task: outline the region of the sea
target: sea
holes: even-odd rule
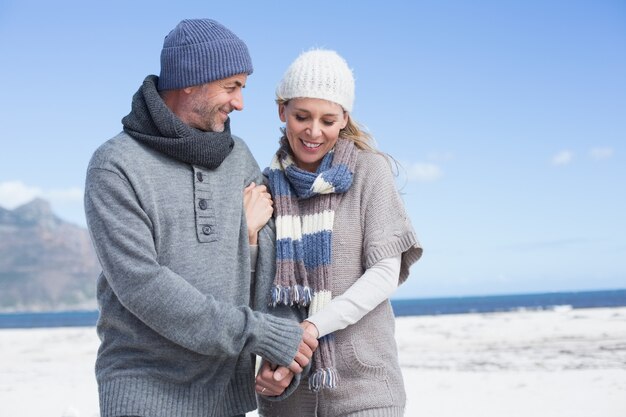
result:
[[[392,299],[391,303],[396,317],[408,316],[478,313],[503,312],[509,311],[569,309],[612,307],[626,306],[626,289],[613,290],[539,293],[501,295],[403,299]],[[99,314],[96,310],[89,311],[21,312],[0,313],[0,329],[15,328],[78,327],[95,326]]]

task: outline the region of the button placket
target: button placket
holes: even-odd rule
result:
[[[211,197],[210,186],[207,180],[207,175],[203,172],[201,168],[194,166],[194,206],[196,227],[197,237],[199,241],[205,243],[217,241],[218,237],[216,221],[214,210],[211,203]]]

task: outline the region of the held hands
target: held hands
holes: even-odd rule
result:
[[[272,215],[273,211],[273,202],[269,193],[265,185],[256,185],[253,181],[243,190],[243,202],[248,230],[249,244],[256,244],[258,239],[258,233],[268,221]]]
[[[317,338],[319,333],[315,325],[309,321],[304,321],[299,325],[304,329],[303,338],[293,363],[288,367],[274,365],[268,362],[264,362],[257,375],[255,389],[258,394],[266,396],[274,396],[281,395],[291,382],[295,374],[302,372],[302,369],[307,366],[318,344]],[[298,365],[299,369],[298,373],[294,364]],[[310,356],[305,354],[310,350]]]
[[[295,373],[301,373],[304,368],[308,365],[312,356],[318,345],[317,335],[319,334],[314,324],[308,321],[304,321],[299,325],[304,331],[298,350],[294,359],[289,367],[289,370]]]
[[[268,362],[264,361],[257,375],[256,380],[255,391],[259,394],[265,396],[274,396],[281,395],[291,382],[295,374],[287,368],[283,366],[279,367]]]

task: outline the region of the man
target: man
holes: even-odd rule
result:
[[[260,221],[246,221],[243,199],[261,204],[267,199],[264,187],[253,186],[262,182],[260,170],[243,141],[230,133],[229,112],[243,109],[242,89],[253,69],[246,45],[228,29],[211,19],[182,20],[163,41],[160,76],[149,75],[133,98],[131,112],[122,120],[123,132],[103,144],[92,156],[86,175],[85,208],[89,230],[103,270],[96,287],[100,310],[97,328],[101,341],[96,364],[102,417],[117,416],[171,417],[178,416],[236,416],[256,408],[254,389],[254,355],[301,373],[318,343],[292,319],[272,316],[250,308],[265,308],[274,269],[273,232],[264,225],[269,215]],[[248,245],[258,240],[259,251],[256,263]],[[251,272],[251,261],[256,270],[256,280]]]

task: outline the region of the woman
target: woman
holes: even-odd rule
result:
[[[303,53],[289,67],[277,89],[279,119],[285,123],[281,145],[266,173],[274,201],[277,241],[277,268],[272,297],[272,305],[287,304],[309,309],[305,328],[319,338],[319,345],[314,354],[310,373],[292,394],[283,399],[270,377],[271,365],[265,364],[259,374],[256,387],[260,416],[403,416],[405,395],[394,336],[394,316],[388,299],[398,285],[408,278],[410,266],[420,258],[422,252],[395,186],[389,162],[385,156],[374,149],[369,135],[362,131],[351,116],[354,98],[354,78],[345,61],[334,51],[317,49]]]

